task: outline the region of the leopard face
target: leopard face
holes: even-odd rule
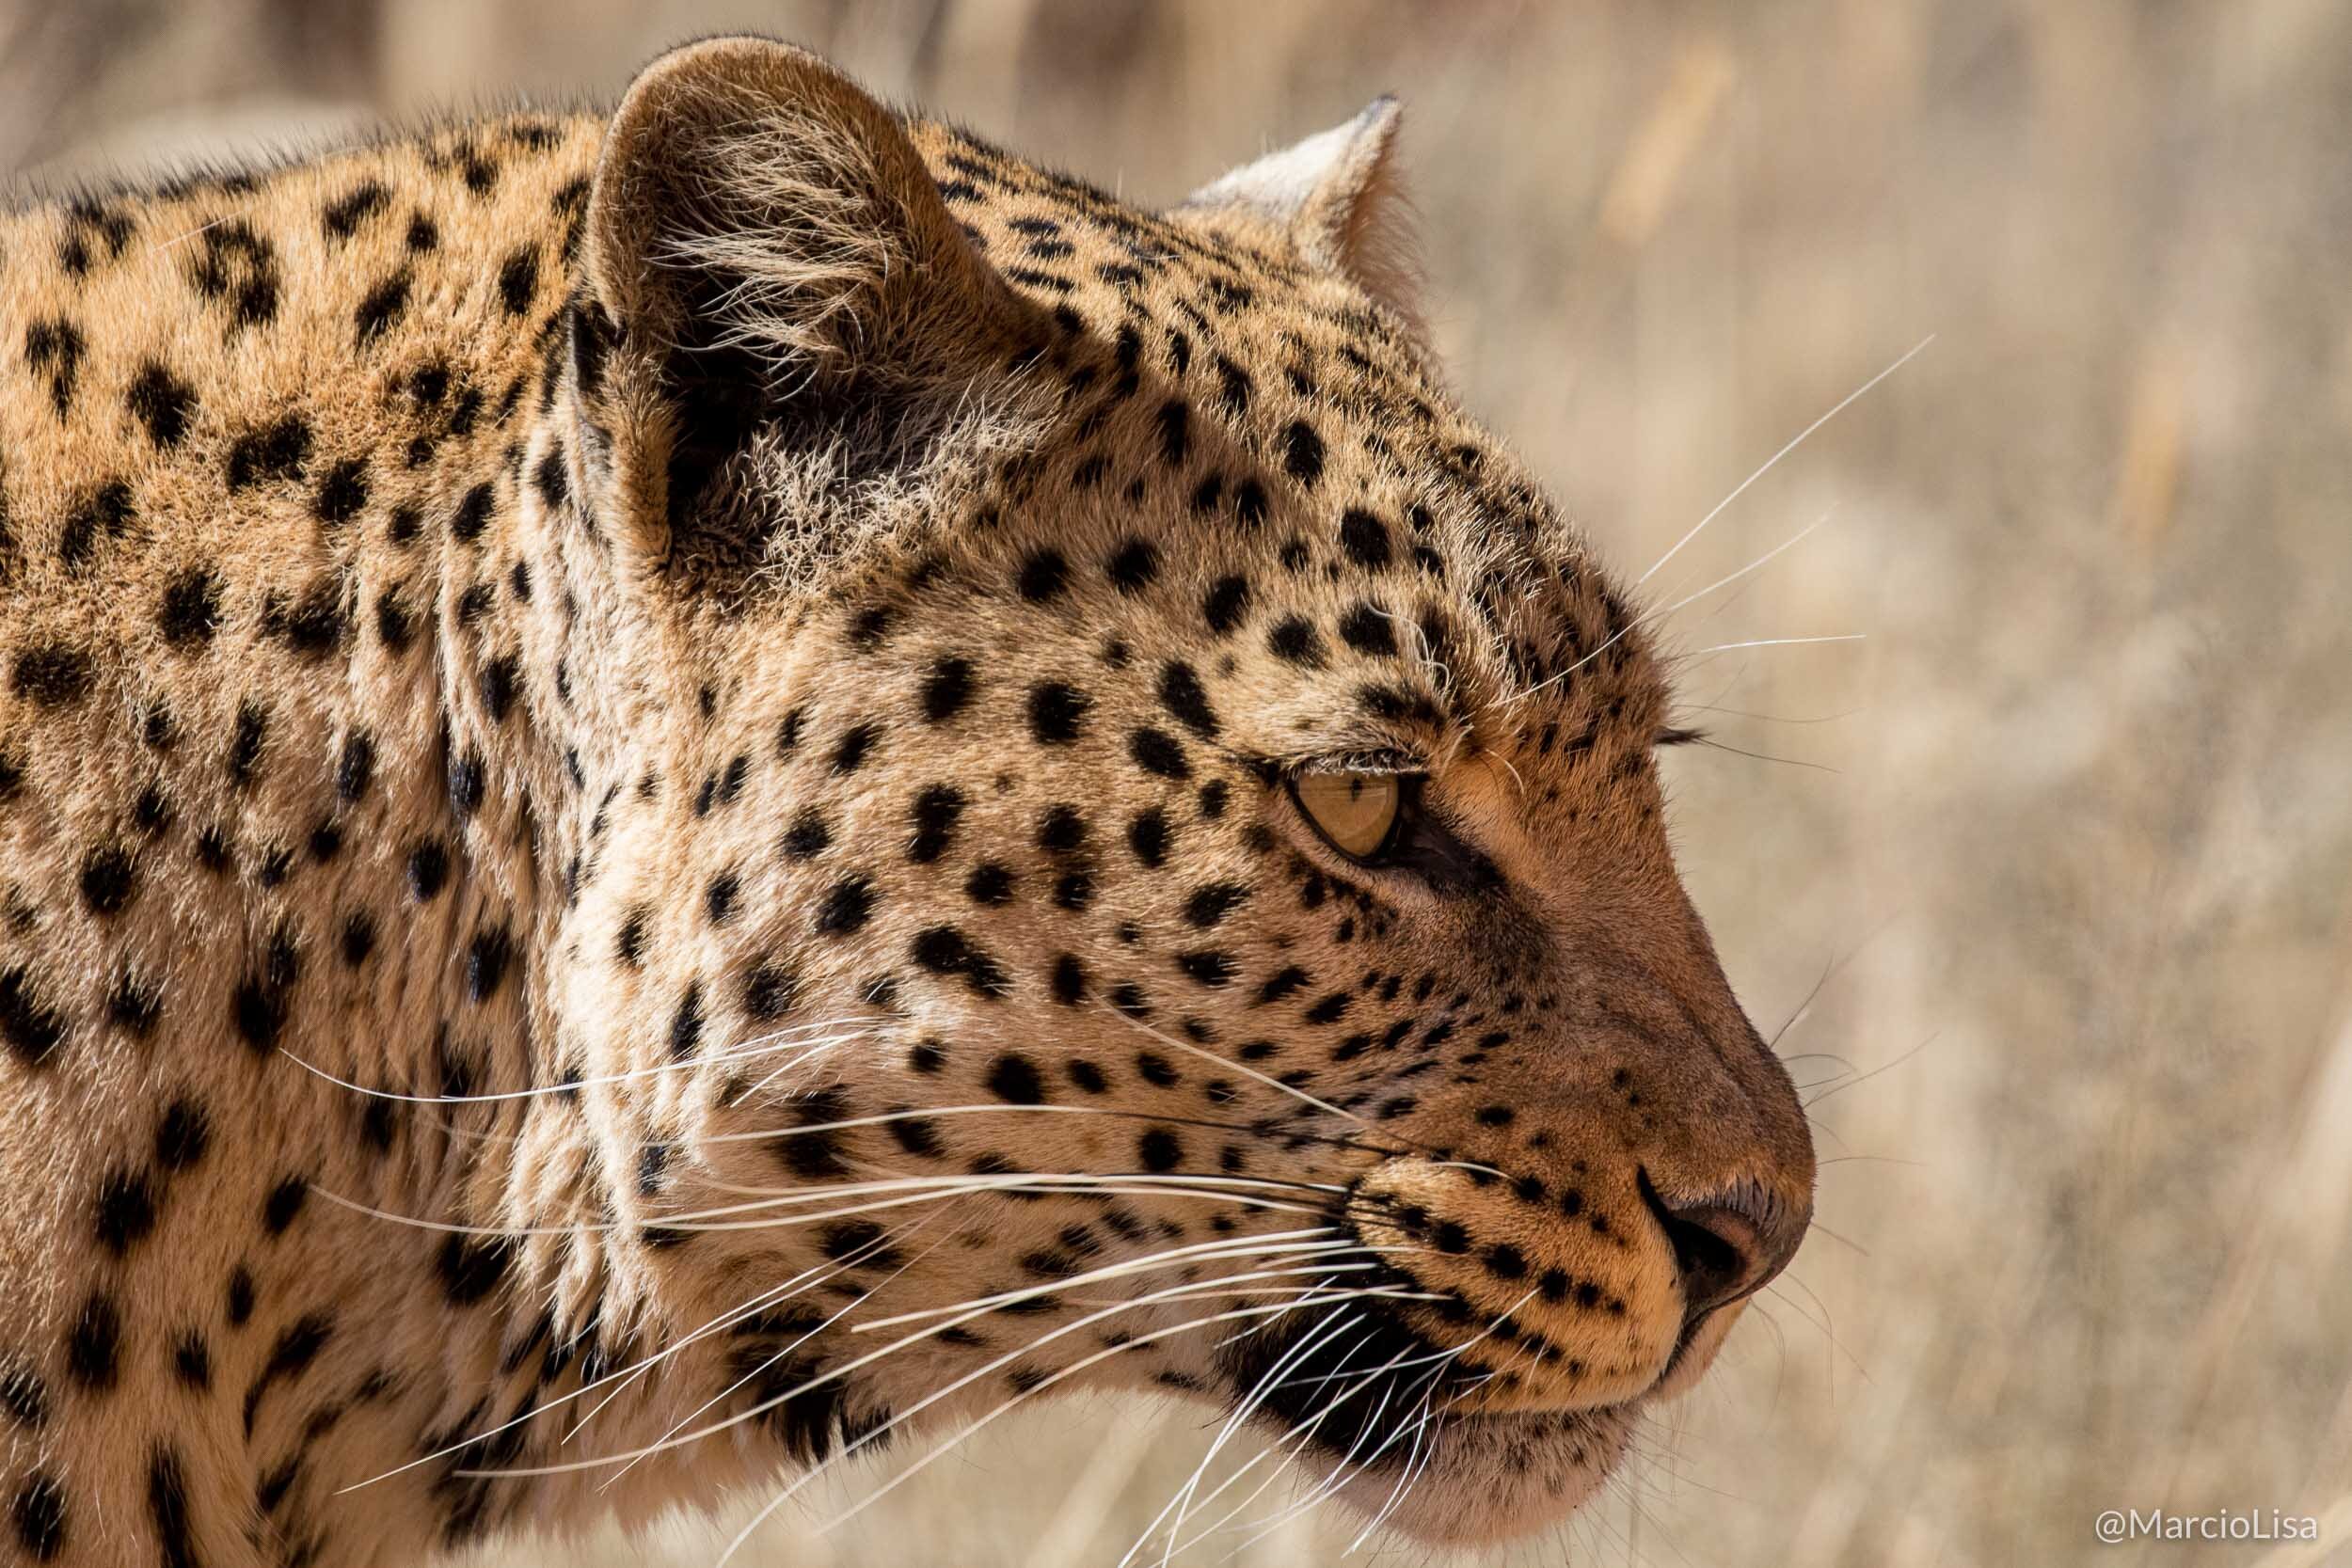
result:
[[[776,1223],[696,1239],[698,1265],[752,1279],[823,1275],[811,1295],[894,1323],[861,1373],[876,1434],[921,1424],[919,1413],[1108,1385],[1180,1389],[1285,1437],[1344,1495],[1381,1508],[1422,1453],[1441,1454],[1390,1522],[1430,1536],[1502,1534],[1556,1516],[1609,1471],[1642,1403],[1697,1377],[1745,1298],[1786,1263],[1808,1220],[1812,1154],[1790,1085],[1736,1005],[1671,864],[1651,751],[1668,727],[1666,688],[1635,613],[1531,480],[1451,404],[1377,246],[1392,105],[1152,216],[935,126],[901,132],[819,65],[762,48],[714,44],[660,67],[624,104],[598,173],[568,451],[582,570],[632,578],[632,627],[605,629],[608,671],[679,669],[658,721],[668,796],[615,805],[568,921],[580,1030],[599,1065],[652,1074],[686,1042],[690,1082],[614,1093],[616,1119],[699,1158],[639,1198],[637,1218],[685,1232],[737,1201]],[[715,689],[720,717],[680,723],[675,707]],[[840,513],[871,518],[842,550]]]

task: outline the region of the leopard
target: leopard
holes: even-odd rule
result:
[[[1004,1412],[1068,1394],[1181,1402],[1395,1540],[1460,1546],[1555,1527],[1616,1474],[1661,1406],[1691,1387],[1810,1227],[1815,1154],[1791,1078],[1742,1010],[1675,863],[1659,755],[1680,729],[1659,628],[1518,458],[1463,410],[1432,348],[1391,100],[1153,209],[879,99],[815,55],[767,38],[713,37],[659,55],[608,106],[452,116],[334,149],[12,197],[0,228],[0,1529],[13,1560],[87,1568],[362,1568],[763,1499],[762,1516],[861,1454],[924,1464]]]

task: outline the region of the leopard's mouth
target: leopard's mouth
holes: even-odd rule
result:
[[[1384,1529],[1433,1544],[1460,1544],[1522,1534],[1556,1521],[1578,1507],[1607,1480],[1627,1449],[1643,1400],[1582,1409],[1494,1411],[1479,1408],[1477,1392],[1490,1373],[1461,1370],[1462,1357],[1384,1312],[1366,1312],[1266,1330],[1231,1343],[1220,1357],[1228,1407],[1268,1434],[1295,1463],[1318,1478],[1313,1490],[1345,1502]]]

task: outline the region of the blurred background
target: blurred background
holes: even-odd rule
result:
[[[1508,437],[1629,577],[1651,563],[1788,439],[1932,333],[1933,344],[1774,466],[1645,587],[1663,606],[1829,518],[1785,555],[1672,618],[1685,705],[1719,744],[1670,755],[1687,874],[1749,1009],[1809,1087],[1823,1163],[1817,1234],[1735,1335],[1722,1370],[1646,1436],[1640,1464],[1581,1522],[1497,1560],[1670,1564],[2352,1563],[2352,8],[2326,0],[1812,0],[1759,5],[1055,0],[0,0],[0,174],[52,185],[162,157],[302,143],[379,119],[503,98],[608,101],[646,55],[691,34],[753,27],[809,44],[868,82],[1142,199],[1169,202],[1230,165],[1401,93],[1436,336],[1469,406]],[[813,1528],[896,1473],[877,1463],[771,1524],[746,1560],[758,1564],[1113,1564],[1205,1449],[1213,1421],[1198,1407],[1061,1403],[991,1432],[837,1531]],[[2095,1544],[2100,1509],[2316,1514],[2322,1544]],[[709,1563],[739,1520],[485,1556],[473,1568]],[[1334,1515],[1210,1541],[1185,1561],[1333,1561],[1356,1528]]]

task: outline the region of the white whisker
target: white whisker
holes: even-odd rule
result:
[[[1821,427],[1909,362],[1935,341],[1932,333],[1808,425],[1730,492],[1634,581],[1637,588],[1663,566],[1750,487]]]

